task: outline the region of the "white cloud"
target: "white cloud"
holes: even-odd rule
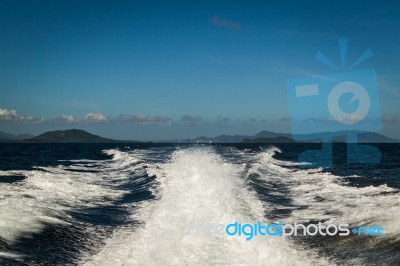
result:
[[[133,122],[137,122],[147,124],[168,124],[170,120],[170,118],[163,116],[156,116],[140,114],[131,115],[123,114],[124,115],[120,115],[117,119],[120,121]]]
[[[43,118],[39,118],[31,116],[24,117],[22,116],[21,115],[20,120],[23,122],[28,123],[32,123],[37,124],[42,123],[46,120]]]
[[[43,118],[39,118],[31,116],[25,116],[27,117],[21,116],[19,116],[15,110],[1,109],[0,107],[0,120],[11,121],[17,121],[25,123],[41,123],[45,121]]]
[[[19,118],[16,112],[16,110],[10,110],[4,109],[0,109],[0,120],[18,120]]]
[[[75,118],[71,115],[64,115],[55,119],[58,123],[59,122],[71,123],[76,121]]]
[[[86,121],[91,122],[104,122],[108,121],[108,118],[104,115],[100,113],[90,113],[86,115],[85,115],[83,119]]]

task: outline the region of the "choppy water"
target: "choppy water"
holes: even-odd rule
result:
[[[345,165],[345,145],[335,145],[335,166],[331,169],[301,169],[296,162],[297,154],[313,145],[290,144],[274,146],[246,145],[164,145],[149,144],[135,145],[96,144],[0,144],[0,265],[400,265],[400,162],[399,145],[378,144],[383,156],[381,165]],[[249,242],[243,238],[218,235],[188,234],[185,229],[190,223],[205,224],[227,224],[235,221],[252,222],[316,223],[346,223],[354,226],[378,224],[384,228],[384,236],[370,237],[350,235],[346,237],[299,236],[294,238],[270,237],[255,237]]]

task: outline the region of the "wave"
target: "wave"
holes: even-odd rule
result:
[[[323,221],[326,223],[348,223],[354,226],[369,224],[379,224],[385,228],[385,234],[400,237],[400,225],[398,221],[400,218],[400,203],[399,190],[394,188],[388,187],[386,184],[378,186],[358,187],[350,186],[346,181],[345,177],[337,176],[323,170],[322,168],[305,170],[296,168],[284,167],[297,164],[294,162],[285,162],[277,160],[273,158],[276,150],[270,150],[258,154],[259,159],[259,163],[253,166],[251,171],[259,173],[260,178],[273,182],[279,181],[285,185],[288,189],[287,193],[292,200],[292,204],[298,206],[308,206],[305,208],[297,208],[292,211],[288,220],[305,222],[314,221]],[[350,178],[363,178],[358,176],[353,176]],[[266,170],[268,174],[263,174]]]
[[[254,223],[260,221],[264,223],[281,221],[285,223],[345,223],[354,226],[378,224],[384,228],[385,236],[365,241],[350,237],[339,240],[347,247],[367,246],[372,255],[375,250],[389,250],[390,245],[398,245],[400,240],[400,205],[399,190],[386,185],[363,187],[353,187],[348,182],[349,178],[364,178],[360,176],[345,177],[334,175],[322,168],[304,169],[296,162],[277,160],[276,155],[284,151],[274,146],[260,151],[231,148],[202,146],[187,148],[173,147],[141,150],[129,149],[107,149],[102,152],[110,157],[104,160],[73,160],[54,167],[37,167],[32,170],[0,171],[0,177],[15,177],[16,182],[0,182],[0,246],[1,256],[13,258],[18,255],[7,252],[9,245],[19,237],[43,231],[47,224],[65,225],[94,221],[93,227],[75,227],[79,230],[93,230],[90,236],[82,237],[77,245],[80,254],[77,263],[89,265],[322,265],[343,264],[338,255],[322,253],[318,246],[334,245],[336,240],[323,240],[313,237],[310,241],[275,237],[255,237],[249,242],[244,237],[230,237],[225,234],[209,234],[209,227],[237,222]],[[123,222],[113,223],[108,220],[102,224],[92,220],[103,216],[104,212],[121,215]],[[367,262],[358,255],[351,253],[352,258],[346,257],[345,262],[359,265]],[[396,256],[389,260],[388,265],[395,260]]]
[[[317,247],[322,250],[328,250],[328,256],[333,256],[339,264],[344,262],[337,259],[341,257],[346,259],[346,263],[357,265],[371,264],[376,265],[397,263],[398,259],[398,246],[400,242],[400,203],[399,190],[386,185],[359,187],[351,186],[348,179],[364,178],[360,176],[337,176],[321,168],[304,170],[294,166],[298,163],[277,160],[273,157],[280,150],[270,149],[256,155],[256,163],[251,166],[248,174],[257,185],[267,188],[267,193],[276,198],[282,197],[280,201],[274,201],[267,206],[267,212],[281,215],[271,215],[274,219],[287,223],[299,222],[303,223],[342,224],[349,224],[351,228],[362,226],[382,226],[385,236],[368,238],[358,238],[352,234],[346,238],[328,239],[324,238],[309,240],[302,239],[302,244]]]
[[[45,224],[56,224],[67,225],[74,221],[70,213],[78,209],[91,208],[113,204],[115,200],[122,198],[128,191],[121,189],[120,185],[128,182],[132,177],[123,171],[134,171],[142,167],[141,163],[133,164],[139,160],[132,155],[126,154],[126,156],[121,152],[120,157],[113,160],[79,160],[75,160],[73,164],[68,166],[60,165],[53,167],[36,167],[32,170],[27,171],[23,170],[0,171],[0,176],[14,177],[25,176],[23,180],[16,182],[0,183],[0,236],[8,245],[13,243],[19,236],[37,233],[44,229]]]
[[[248,222],[263,220],[264,212],[264,205],[257,197],[254,191],[247,186],[247,181],[242,178],[245,171],[245,165],[230,164],[210,148],[191,148],[175,151],[169,162],[153,165],[148,169],[149,175],[156,175],[159,185],[154,191],[158,200],[143,203],[140,210],[131,215],[144,223],[138,227],[120,229],[114,233],[113,237],[107,240],[105,245],[95,256],[82,258],[86,265],[216,265],[220,264],[231,265],[255,265],[261,262],[273,265],[323,265],[329,263],[304,250],[292,246],[291,242],[278,238],[254,238],[251,242],[241,238],[213,235],[204,235],[187,230],[190,226],[225,224],[235,221]]]

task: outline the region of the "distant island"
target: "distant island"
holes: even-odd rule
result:
[[[306,143],[319,143],[324,138],[331,138],[335,142],[346,142],[346,135],[349,134],[357,135],[358,139],[358,143],[399,143],[400,141],[395,139],[390,138],[378,133],[353,131],[328,132],[298,135],[293,135],[286,133],[279,133],[267,131],[262,131],[254,135],[222,135],[215,137],[200,137],[189,139],[158,141],[154,143],[260,143],[258,144],[291,143],[299,142]],[[0,142],[3,143],[142,143],[141,141],[133,140],[116,140],[95,135],[80,129],[70,129],[64,130],[49,131],[40,135],[35,137],[28,134],[15,135],[0,131]]]
[[[32,138],[35,136],[28,134],[20,134],[16,135],[0,131],[0,142],[18,142],[24,140],[22,139],[27,139]]]
[[[28,138],[20,140],[13,142],[32,143],[140,143],[140,141],[133,141],[117,140],[106,138],[101,137],[79,129],[70,129],[68,130],[64,130],[50,131],[35,137]]]
[[[245,139],[240,143],[258,143],[260,144],[265,143],[269,144],[280,143],[293,143],[297,142],[288,137],[280,136],[282,137],[264,138],[255,138]]]
[[[357,135],[358,143],[400,143],[400,140],[390,138],[378,133],[371,132],[353,131],[326,132],[307,134],[294,135],[286,133],[279,133],[267,131],[262,131],[254,135],[222,135],[215,137],[199,137],[190,139],[165,141],[163,142],[178,143],[260,143],[258,144],[291,143],[299,142],[306,143],[320,143],[323,138],[331,138],[333,142],[347,142],[346,136],[349,134]]]

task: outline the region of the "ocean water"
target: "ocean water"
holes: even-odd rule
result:
[[[258,145],[254,144],[221,145],[100,144],[0,144],[0,265],[383,265],[400,265],[400,144],[376,144],[382,153],[382,163],[377,165],[346,164],[346,145],[334,144],[334,166],[329,169],[304,169],[296,162],[299,152],[319,146],[308,144]],[[207,234],[202,231],[188,232],[188,226],[228,224],[236,221],[247,223],[262,222],[348,224],[352,227],[378,225],[384,229],[384,236],[307,236],[286,237],[256,236],[248,242],[243,236]]]

